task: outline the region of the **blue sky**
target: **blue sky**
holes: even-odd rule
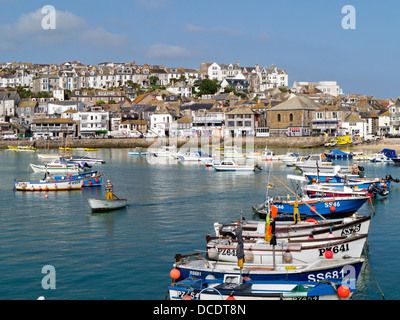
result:
[[[400,95],[399,56],[400,49],[398,17],[400,2],[393,0],[380,1],[360,0],[343,1],[339,0],[282,0],[278,1],[258,0],[239,1],[235,0],[194,1],[190,0],[149,0],[79,1],[73,0],[52,1],[0,0],[0,61],[30,61],[34,63],[61,63],[67,61],[78,60],[86,64],[95,64],[106,61],[123,62],[135,61],[139,64],[163,64],[168,67],[199,68],[201,62],[238,63],[242,66],[268,66],[273,64],[288,71],[290,87],[294,81],[311,81],[336,80],[346,93],[354,93],[372,95],[378,98],[392,98]],[[41,27],[43,16],[41,10],[44,5],[52,5],[56,10],[56,30],[46,30]],[[353,5],[356,10],[356,30],[346,30],[342,28],[342,8],[346,5]]]

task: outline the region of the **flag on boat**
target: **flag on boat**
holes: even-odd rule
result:
[[[236,254],[238,261],[238,265],[242,270],[243,266],[245,253],[244,255],[244,245],[242,235],[242,226],[239,227],[235,229],[235,233],[237,238],[238,243],[237,245]]]

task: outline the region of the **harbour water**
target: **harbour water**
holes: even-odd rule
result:
[[[176,253],[186,254],[205,249],[205,235],[213,233],[213,222],[229,222],[240,217],[241,211],[247,219],[256,219],[250,206],[261,203],[265,197],[269,170],[284,182],[287,174],[296,173],[295,169],[286,167],[283,163],[268,162],[262,163],[266,170],[249,173],[218,172],[198,164],[183,164],[172,161],[154,161],[149,163],[144,157],[129,156],[127,149],[102,149],[92,155],[106,160],[105,164],[92,167],[104,173],[104,179],[110,179],[118,197],[128,199],[129,207],[110,213],[92,214],[86,200],[91,197],[105,197],[104,187],[66,192],[48,192],[48,199],[43,192],[13,192],[13,179],[37,180],[42,178],[42,174],[34,174],[28,163],[39,163],[36,153],[0,151],[1,180],[0,215],[0,275],[0,300],[36,299],[42,295],[48,300],[117,300],[163,300],[167,293],[167,287],[171,281],[169,275]],[[373,206],[365,204],[359,212],[363,214],[371,214],[374,209],[368,240],[368,256],[367,261],[373,276],[367,267],[361,274],[354,300],[381,300],[383,295],[388,300],[400,300],[400,282],[396,268],[400,261],[400,243],[399,239],[400,211],[399,206],[400,184],[393,183],[388,199],[373,200]],[[365,174],[369,177],[383,177],[387,174],[400,179],[400,166],[383,163],[379,164],[365,163]],[[46,275],[41,269],[46,266],[53,266],[56,272],[55,289],[44,289],[41,282]],[[293,150],[305,155],[318,149]],[[285,153],[286,149],[275,149],[277,154]]]

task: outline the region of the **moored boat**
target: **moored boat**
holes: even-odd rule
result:
[[[14,190],[17,191],[60,191],[81,190],[81,182],[78,180],[43,180],[35,182],[27,182],[14,180]]]
[[[335,279],[344,277],[350,273],[356,280],[361,272],[364,260],[363,258],[348,257],[343,259],[339,259],[334,257],[330,259],[318,259],[310,263],[298,262],[293,261],[287,262],[282,259],[282,254],[278,255],[275,264],[267,264],[259,265],[252,263],[250,264],[245,261],[241,270],[236,262],[228,262],[208,260],[201,252],[187,255],[176,254],[173,268],[179,271],[174,273],[174,280],[178,281],[188,278],[206,279],[208,277],[223,278],[226,273],[246,276],[254,280],[271,280],[312,281],[321,280],[327,278]]]
[[[30,166],[33,170],[35,172],[42,172],[68,174],[68,173],[73,174],[78,174],[84,172],[85,167],[86,168],[90,168],[90,166],[85,163],[80,163],[70,162],[62,158],[58,158],[49,163],[42,165],[30,164]]]
[[[38,150],[33,146],[8,146],[8,149],[17,152],[35,152]]]
[[[291,281],[267,281],[253,280],[247,277],[245,278],[239,275],[231,274],[225,274],[223,279],[208,278],[203,280],[197,279],[186,279],[172,284],[168,287],[170,299],[173,300],[268,300],[337,300],[350,299],[356,289],[354,282],[350,282],[349,279],[325,280],[313,282]]]
[[[233,160],[224,160],[217,164],[213,163],[212,165],[215,170],[218,171],[242,171],[240,172],[247,171],[259,171],[263,169],[258,165],[241,165],[235,161]]]
[[[102,184],[102,180],[103,176],[102,174],[98,174],[97,171],[93,171],[95,172],[80,173],[82,174],[72,175],[72,174],[57,176],[49,176],[48,179],[52,179],[57,181],[60,180],[77,180],[81,183],[81,187],[94,187],[101,186]]]
[[[337,218],[349,216],[359,210],[369,198],[369,196],[332,197],[310,198],[305,195],[303,197],[298,199],[298,201],[292,200],[288,200],[287,197],[281,196],[268,197],[264,203],[252,207],[254,212],[259,215],[260,219],[265,219],[266,215],[268,212],[268,206],[274,206],[278,208],[278,214],[275,220],[293,220],[294,210],[296,204],[298,213],[301,219],[306,219],[311,218],[318,219],[322,216],[326,218]]]

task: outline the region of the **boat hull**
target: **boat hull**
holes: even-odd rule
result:
[[[29,191],[27,192],[34,191],[64,191],[79,190],[81,189],[81,185],[80,181],[76,180],[77,181],[68,180],[70,181],[50,181],[28,182],[24,182],[14,181],[14,190],[17,191]]]
[[[357,279],[359,275],[364,261],[362,258],[334,259],[320,259],[310,264],[302,264],[288,263],[272,265],[250,265],[245,262],[242,270],[240,270],[236,263],[212,261],[205,259],[199,259],[186,261],[182,259],[173,266],[180,271],[180,277],[177,281],[192,277],[199,279],[205,279],[209,276],[213,276],[216,278],[223,278],[226,273],[241,275],[249,277],[253,280],[280,280],[301,281],[313,281],[322,280],[328,278],[343,278],[351,272]]]
[[[107,199],[88,199],[88,202],[92,210],[93,211],[97,212],[101,212],[115,210],[120,209],[126,207],[127,203],[127,200],[125,199],[105,200]]]
[[[338,197],[313,199],[301,201],[298,201],[298,213],[302,219],[306,219],[310,218],[319,219],[320,215],[328,218],[333,217],[337,218],[349,216],[357,211],[369,198],[367,195],[362,197]],[[274,200],[269,204],[278,207],[278,214],[276,220],[284,219],[293,220],[294,205],[295,201],[286,201],[281,199],[282,201]],[[265,205],[253,206],[253,211],[258,214],[261,219],[265,219],[267,212]]]

